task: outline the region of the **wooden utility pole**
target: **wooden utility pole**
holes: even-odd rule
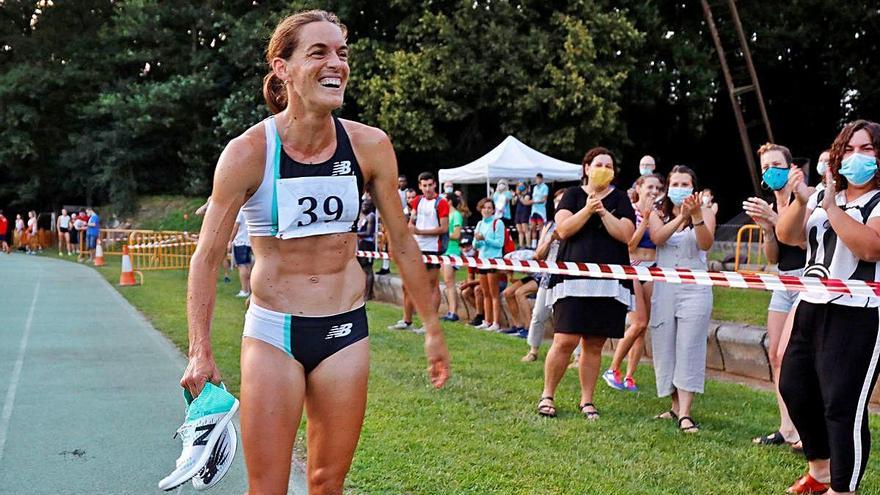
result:
[[[757,76],[751,57],[747,39],[743,31],[735,0],[722,0],[715,5],[726,3],[729,9],[730,17],[729,21],[735,33],[739,52],[748,75],[748,80],[739,80],[735,81],[728,60],[711,7],[707,0],[701,0],[704,16],[714,43],[737,125],[742,146],[755,194],[760,195],[760,178],[757,165],[754,158],[755,152],[748,130],[759,125],[747,124],[745,117],[747,111],[745,97],[750,94],[754,94],[763,125],[765,139],[773,143],[773,135]]]

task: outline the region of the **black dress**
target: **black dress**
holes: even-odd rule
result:
[[[607,279],[592,279],[562,275],[552,275],[549,286],[550,296],[554,309],[554,328],[556,332],[619,338],[624,336],[626,315],[633,303],[633,293],[632,282]],[[561,244],[557,260],[566,261],[626,265],[630,264],[627,244],[614,239],[608,232],[598,215],[592,215],[580,230]],[[625,192],[616,188],[601,200],[607,213],[622,219],[627,218],[635,225],[635,213]],[[577,213],[587,204],[587,193],[579,185],[566,190],[557,209]]]

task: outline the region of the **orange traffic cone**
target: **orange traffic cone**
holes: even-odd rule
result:
[[[122,266],[119,284],[121,286],[131,286],[138,285],[136,281],[129,254],[127,245],[123,245]]]
[[[97,240],[96,248],[95,253],[94,266],[99,267],[104,266],[105,262],[103,254],[102,244],[100,240]]]

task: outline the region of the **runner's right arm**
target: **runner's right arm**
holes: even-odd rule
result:
[[[221,155],[215,170],[211,205],[205,215],[196,249],[191,259],[188,282],[187,305],[189,344],[189,363],[180,382],[195,398],[208,380],[219,384],[220,374],[215,363],[211,347],[210,328],[216,296],[217,270],[226,254],[228,241],[238,212],[249,193],[255,190],[259,185],[263,171],[261,166],[264,156],[264,144],[252,136],[248,132],[230,142]]]

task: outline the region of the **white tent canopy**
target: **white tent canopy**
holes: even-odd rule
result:
[[[512,136],[508,136],[504,141],[484,156],[468,164],[455,168],[439,170],[439,180],[441,184],[447,181],[459,184],[477,184],[494,182],[500,179],[507,179],[514,180],[534,177],[538,172],[542,173],[545,181],[579,181],[583,174],[581,165],[566,162],[550,157],[531,148]]]

